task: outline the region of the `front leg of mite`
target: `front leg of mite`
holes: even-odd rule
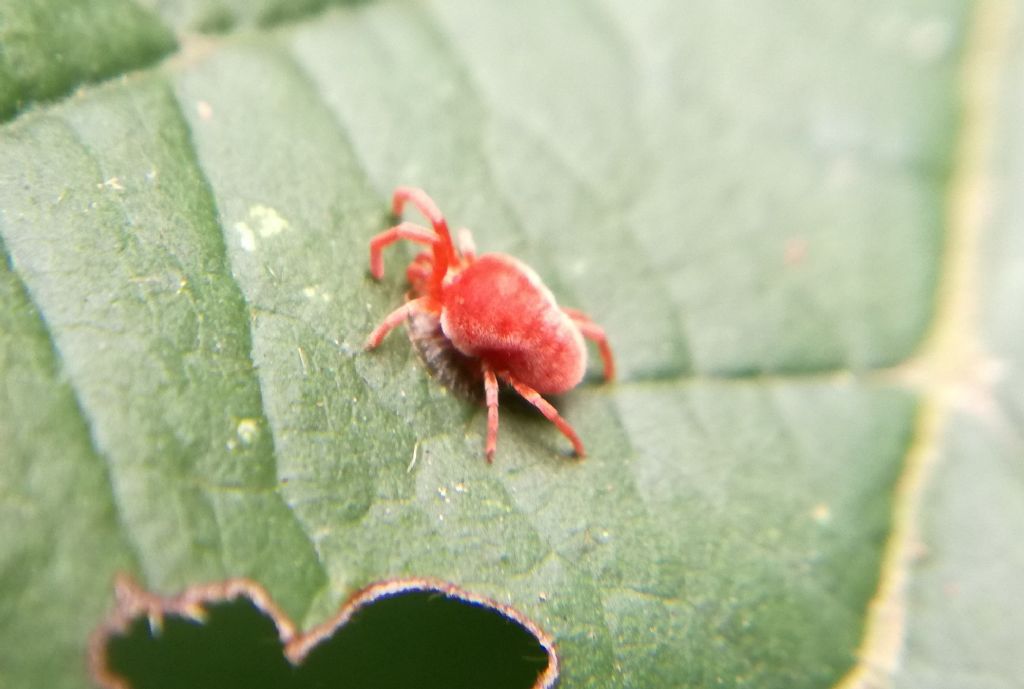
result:
[[[384,275],[383,254],[383,249],[399,240],[404,239],[428,246],[434,247],[442,243],[442,239],[426,228],[407,222],[403,222],[371,238],[370,245],[370,268],[372,276],[378,280]]]

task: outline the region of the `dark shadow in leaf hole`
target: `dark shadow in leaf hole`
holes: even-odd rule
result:
[[[298,670],[301,687],[363,687],[396,688],[423,687],[452,688],[489,687],[530,688],[548,664],[547,654],[532,634],[507,618],[493,611],[430,592],[414,592],[379,600],[359,613],[334,637],[311,650]]]
[[[350,687],[362,689],[469,688],[523,689],[552,686],[558,673],[551,644],[533,624],[510,609],[443,583],[422,586],[388,582],[366,588],[345,605],[335,618],[306,634],[299,634],[258,585],[236,579],[232,594],[187,592],[176,598],[163,598],[146,593],[133,584],[119,583],[121,606],[94,637],[93,670],[99,685],[113,689],[318,689]],[[199,591],[223,591],[215,585]]]
[[[274,621],[245,597],[213,604],[206,608],[207,617],[205,623],[173,615],[165,616],[161,628],[153,628],[146,617],[135,619],[124,636],[113,636],[108,640],[107,653],[109,667],[126,680],[133,689],[223,688],[238,687],[263,688],[294,687],[295,669],[285,657]]]

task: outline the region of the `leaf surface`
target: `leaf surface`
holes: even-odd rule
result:
[[[930,327],[942,320],[952,232],[946,189],[957,170],[958,81],[968,21],[963,3],[867,3],[849,7],[600,2],[502,4],[446,0],[345,6],[309,15],[310,6],[154,3],[153,10],[178,33],[179,53],[163,64],[21,115],[0,130],[0,239],[6,255],[0,286],[0,588],[0,685],[86,686],[80,653],[108,601],[112,573],[128,568],[158,592],[237,575],[259,580],[290,617],[308,626],[324,621],[354,589],[388,577],[432,576],[511,605],[555,636],[566,687],[687,686],[823,687],[837,684],[855,665],[871,600],[891,568],[892,519],[909,499],[895,488],[910,469],[934,387],[903,385]],[[564,438],[529,407],[503,397],[498,455],[492,467],[483,462],[484,411],[431,380],[405,337],[393,333],[376,352],[362,352],[364,336],[403,299],[407,248],[389,249],[381,283],[367,273],[367,239],[389,225],[388,194],[400,183],[424,187],[456,226],[472,227],[479,250],[510,252],[535,267],[563,304],[584,309],[608,331],[622,379],[602,386],[596,362],[583,387],[554,401],[588,445],[586,461],[567,459]],[[1012,207],[986,245],[1001,278],[982,287],[991,314],[977,333],[1011,363],[998,394],[1020,439],[1017,283]],[[933,442],[952,456],[984,452],[991,481],[1019,454],[1019,442],[976,438],[967,419]],[[921,508],[942,538],[956,539],[967,508],[949,510],[941,497]],[[909,651],[945,614],[925,590],[912,610]],[[1010,517],[1021,491],[1003,481]],[[230,34],[196,37],[186,30],[231,28]],[[1008,170],[1020,168],[1019,146],[1005,154]],[[907,666],[937,671],[926,653]]]

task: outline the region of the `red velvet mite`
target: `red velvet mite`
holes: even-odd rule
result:
[[[370,272],[378,280],[384,273],[382,252],[385,247],[404,238],[430,248],[414,257],[406,272],[412,290],[406,303],[388,315],[367,338],[366,349],[373,349],[399,324],[425,314],[437,319],[444,340],[482,377],[488,414],[486,458],[491,463],[496,448],[498,424],[498,380],[505,382],[549,419],[570,440],[577,456],[585,456],[584,446],[570,424],[540,395],[565,393],[575,387],[583,378],[588,360],[584,338],[595,341],[602,357],[606,381],[614,379],[615,369],[611,349],[603,329],[578,310],[558,307],[553,295],[531,268],[509,255],[494,253],[477,256],[468,229],[460,229],[458,247],[452,242],[447,223],[434,201],[421,188],[397,187],[393,195],[393,213],[399,217],[406,202],[412,203],[431,223],[433,230],[405,221],[373,237],[370,242]]]

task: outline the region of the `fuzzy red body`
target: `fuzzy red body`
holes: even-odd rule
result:
[[[581,333],[572,321],[558,306],[553,296],[530,268],[513,257],[501,254],[485,254],[453,276],[449,283],[444,285],[441,327],[452,344],[463,354],[486,360],[495,371],[506,371],[541,394],[557,394],[569,391],[580,383],[586,370],[587,352]]]
[[[406,270],[414,297],[393,312],[367,337],[367,349],[375,348],[392,329],[414,318],[438,319],[443,337],[431,337],[430,349],[443,351],[448,345],[468,360],[483,380],[488,410],[487,460],[491,460],[496,448],[498,421],[498,380],[503,381],[537,408],[572,442],[576,454],[583,457],[584,447],[573,429],[540,394],[558,394],[572,389],[582,380],[588,360],[584,337],[597,342],[608,381],[615,377],[612,353],[603,330],[581,312],[560,307],[534,271],[516,258],[499,253],[476,256],[468,230],[462,230],[458,247],[452,242],[447,224],[436,205],[422,190],[400,186],[394,193],[393,210],[398,216],[406,202],[412,202],[431,222],[432,230],[405,221],[370,239],[370,271],[378,280],[383,274],[382,248],[402,239],[428,246],[431,250],[418,254]]]

